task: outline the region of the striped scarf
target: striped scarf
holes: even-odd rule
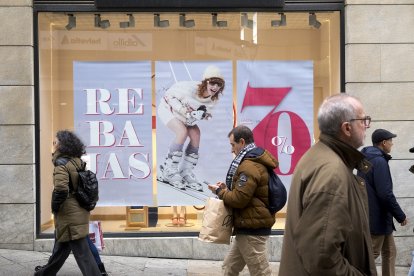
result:
[[[238,167],[243,159],[247,153],[256,147],[255,143],[251,143],[247,145],[246,145],[233,160],[227,173],[226,180],[226,185],[229,190],[231,190],[232,183],[233,179],[233,177]]]

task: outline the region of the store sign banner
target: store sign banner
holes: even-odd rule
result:
[[[153,205],[152,164],[152,118],[151,65],[150,61],[134,62],[87,62],[75,61],[73,65],[74,87],[74,121],[75,131],[85,143],[87,154],[85,158],[88,162],[89,168],[97,174],[100,190],[98,206],[120,206]]]
[[[124,33],[126,34],[118,33],[108,33],[107,36],[108,46],[108,50],[136,51],[137,52],[143,51],[146,52],[152,51],[152,33]]]
[[[151,33],[113,33],[103,32],[81,31],[71,30],[70,32],[66,31],[55,31],[51,32],[47,31],[39,31],[39,45],[40,49],[45,50],[53,49],[56,50],[71,50],[88,51],[92,50],[103,51],[124,51],[147,52],[152,51],[152,43],[153,39]]]
[[[301,156],[311,147],[313,135],[313,61],[238,61],[237,66],[237,123],[250,127],[253,131],[256,144],[266,149],[274,155],[279,162],[279,167],[275,170],[286,186],[290,188],[291,176]]]
[[[107,44],[105,34],[100,32],[86,31],[73,31],[69,32],[65,31],[56,31],[52,33],[53,41],[52,45],[52,49],[71,50],[80,50],[84,51],[91,50],[107,50]]]
[[[213,195],[206,185],[214,184],[218,181],[225,181],[226,173],[233,158],[227,135],[233,126],[233,84],[232,80],[233,70],[231,61],[156,61],[155,67],[156,105],[157,110],[156,133],[157,165],[157,202],[158,206],[167,205],[204,205],[207,198]],[[200,86],[205,76],[220,76],[225,82],[224,90],[216,102],[212,102],[210,97],[196,96],[199,91],[204,93],[205,89]],[[198,180],[199,185],[190,185],[186,180],[184,175],[192,175]],[[168,178],[169,173],[173,174],[178,171],[180,176]],[[205,110],[192,116],[190,110],[198,111]],[[217,84],[213,86],[214,91],[219,91]],[[197,114],[204,114],[208,117],[197,117]],[[173,110],[183,110],[177,113]]]
[[[229,39],[220,39],[213,37],[208,37],[196,36],[194,40],[194,49],[196,54],[201,55],[208,55],[212,57],[225,58],[230,56],[237,57],[243,57],[255,55],[255,49],[251,49],[248,47],[240,47],[240,45]]]

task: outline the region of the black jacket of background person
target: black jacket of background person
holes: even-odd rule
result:
[[[357,174],[365,179],[369,203],[369,210],[370,232],[374,235],[388,235],[392,233],[395,228],[393,221],[393,217],[400,223],[405,220],[406,216],[400,207],[393,193],[393,185],[388,162],[392,157],[377,147],[371,146],[362,149],[361,152],[365,155],[367,160],[372,164],[372,169],[365,174],[359,171]]]

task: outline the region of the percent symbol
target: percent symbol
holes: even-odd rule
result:
[[[272,138],[271,143],[275,146],[279,148],[279,152],[282,153],[288,154],[290,155],[294,153],[295,149],[296,148],[292,145],[286,145],[286,144],[288,137],[282,136],[276,136]]]

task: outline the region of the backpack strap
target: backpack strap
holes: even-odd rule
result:
[[[75,161],[73,160],[75,159],[71,159],[69,160],[70,162],[75,168],[78,173],[81,171],[85,171],[86,165],[86,163],[81,160],[81,167],[79,167]],[[70,175],[70,171],[69,173],[70,185],[72,187],[72,191],[78,190],[77,189],[77,182],[75,186],[71,179]],[[76,185],[76,189],[74,188]]]
[[[81,160],[81,167],[79,167],[73,159],[70,159],[70,163],[71,162],[78,172],[81,171],[85,171],[86,165],[86,163]]]
[[[71,172],[68,168],[67,166],[69,162],[74,166],[77,172],[79,171],[75,161],[72,159],[70,159],[64,158],[68,160],[66,164],[65,163],[65,167],[68,173],[69,179],[69,192],[73,194],[74,192],[77,189],[77,184],[75,185],[74,183],[71,176]],[[75,186],[76,186],[76,188],[75,190]]]
[[[67,166],[67,165],[70,161],[73,165],[72,160],[72,159],[65,157],[61,157],[63,156],[56,158],[54,165],[57,166],[64,166],[68,174],[69,178],[69,193],[73,193],[74,188],[72,183],[70,171]]]

